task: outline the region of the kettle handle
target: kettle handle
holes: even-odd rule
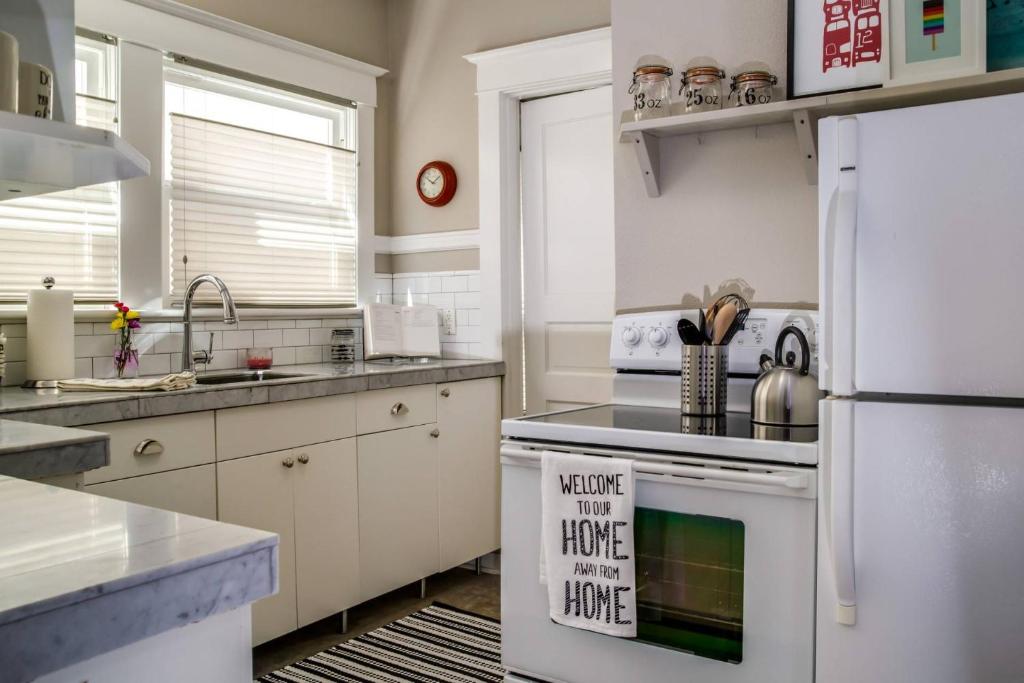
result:
[[[801,349],[801,356],[800,375],[806,375],[809,373],[810,363],[810,349],[805,335],[798,327],[791,325],[783,329],[778,336],[775,349],[775,361],[778,366],[783,366],[783,360],[782,354],[786,337],[792,335],[796,337]]]

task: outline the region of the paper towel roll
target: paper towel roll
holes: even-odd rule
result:
[[[0,111],[16,112],[18,101],[18,83],[19,53],[17,40],[12,34],[0,31]]]
[[[74,354],[74,322],[73,291],[45,288],[30,290],[28,294],[27,329],[27,356],[26,375],[28,380],[57,380],[73,378],[75,369]]]

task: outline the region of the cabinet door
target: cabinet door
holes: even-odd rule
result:
[[[283,465],[287,458],[295,459],[294,451],[282,451],[216,463],[219,520],[276,533],[280,536],[278,551],[278,567],[279,585],[278,592],[253,604],[253,644],[257,645],[297,628],[296,611],[296,589],[293,494],[294,466],[290,468]]]
[[[357,443],[351,438],[295,449],[294,493],[297,603],[298,623],[300,627],[344,610],[359,602],[359,542],[357,460]]]
[[[488,378],[438,385],[437,411],[438,415],[440,566],[442,571],[496,550],[500,544],[499,502],[500,494],[499,434],[500,430],[500,378]]]
[[[360,562],[360,579],[362,598],[368,599],[436,573],[439,569],[438,536],[437,440],[431,436],[434,424],[420,426],[358,437],[358,475]]]
[[[211,519],[217,518],[215,465],[210,464],[85,486],[85,491],[89,493],[184,514]]]

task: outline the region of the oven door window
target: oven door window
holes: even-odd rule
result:
[[[742,662],[743,645],[744,524],[736,520],[637,507],[635,511],[635,537],[638,623],[637,640],[684,651],[702,657],[734,663]]]

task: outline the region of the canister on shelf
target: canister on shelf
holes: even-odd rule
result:
[[[767,65],[760,63],[749,63],[740,67],[740,71],[732,77],[730,93],[729,97],[737,107],[771,103],[774,98],[774,87],[777,83],[777,77],[772,74]]]
[[[663,58],[653,55],[646,55],[637,62],[629,91],[633,98],[634,120],[638,121],[667,116],[670,114],[671,100],[671,79],[674,71]]]
[[[723,104],[722,81],[725,77],[725,72],[713,59],[706,57],[699,57],[690,61],[683,75],[679,94],[684,98],[684,109],[686,113],[720,110]]]

